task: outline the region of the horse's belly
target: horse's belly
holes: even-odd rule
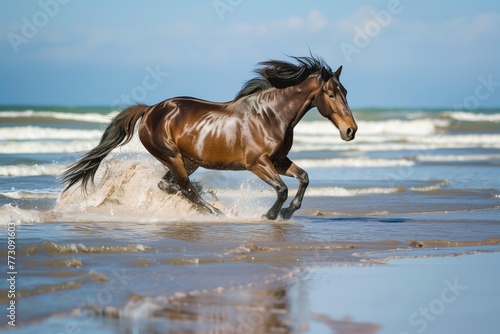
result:
[[[242,154],[233,148],[222,145],[213,145],[208,141],[196,149],[196,145],[184,149],[180,147],[181,154],[186,158],[192,161],[199,166],[207,169],[228,170],[240,170],[245,169],[244,158]]]
[[[207,127],[199,129],[196,133],[191,133],[183,140],[178,140],[178,146],[182,155],[202,167],[210,169],[220,169],[237,170],[244,169],[245,162],[244,161],[245,155],[241,144],[239,132],[237,128],[232,129],[229,123],[222,132],[222,128],[212,127]]]

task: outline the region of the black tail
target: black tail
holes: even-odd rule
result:
[[[66,170],[60,177],[61,181],[67,184],[64,191],[80,181],[84,191],[90,179],[93,182],[95,174],[102,160],[116,147],[128,143],[132,138],[134,131],[135,125],[139,118],[143,116],[149,106],[138,104],[124,110],[115,117],[104,133],[98,146],[88,152]]]

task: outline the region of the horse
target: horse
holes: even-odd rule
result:
[[[344,141],[353,141],[358,127],[346,100],[347,91],[340,81],[342,65],[335,72],[320,58],[311,54],[311,57],[291,57],[291,61],[271,60],[260,62],[255,70],[257,76],[245,83],[232,101],[220,103],[189,97],[174,97],[151,106],[138,104],[125,109],[114,118],[104,132],[99,144],[84,155],[61,175],[62,182],[67,184],[63,192],[78,183],[85,190],[89,181],[94,182],[94,177],[101,161],[116,147],[128,143],[132,138],[136,123],[141,119],[138,128],[138,134],[141,142],[148,152],[163,164],[168,170],[157,186],[168,193],[180,193],[199,209],[215,215],[222,215],[221,211],[204,200],[188,177],[200,167],[217,170],[249,170],[276,190],[277,200],[263,217],[270,220],[291,218],[294,212],[300,208],[309,180],[308,173],[287,158],[293,143],[293,129],[307,112],[314,107],[335,125]],[[299,182],[297,193],[287,208],[282,208],[288,197],[288,190],[280,175],[296,178]]]

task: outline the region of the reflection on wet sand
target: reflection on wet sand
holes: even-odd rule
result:
[[[370,323],[353,321],[349,316],[342,319],[335,319],[322,313],[300,314],[302,307],[293,304],[299,303],[300,299],[291,297],[286,282],[269,288],[251,287],[243,289],[217,289],[208,293],[197,293],[181,294],[168,298],[159,297],[152,299],[145,299],[132,302],[122,309],[112,308],[105,309],[101,314],[104,318],[113,318],[118,319],[116,326],[122,331],[127,331],[133,329],[139,332],[156,333],[176,332],[195,333],[295,333],[308,332],[310,328],[310,321],[321,323],[336,333],[376,333],[381,329],[381,325]]]

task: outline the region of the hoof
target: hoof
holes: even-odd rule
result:
[[[209,207],[204,207],[203,209],[204,211],[209,213],[214,216],[219,217],[225,216],[225,214],[220,210],[210,205]]]
[[[213,214],[217,216],[224,216],[224,213],[220,210],[214,207],[214,209],[212,213]]]
[[[274,220],[276,220],[278,216],[277,214],[270,214],[269,212],[263,215],[262,216],[263,219]]]
[[[283,208],[285,209],[281,209],[280,212],[279,216],[283,219],[285,220],[289,220],[293,214],[294,212],[294,210],[290,210],[289,208]]]

